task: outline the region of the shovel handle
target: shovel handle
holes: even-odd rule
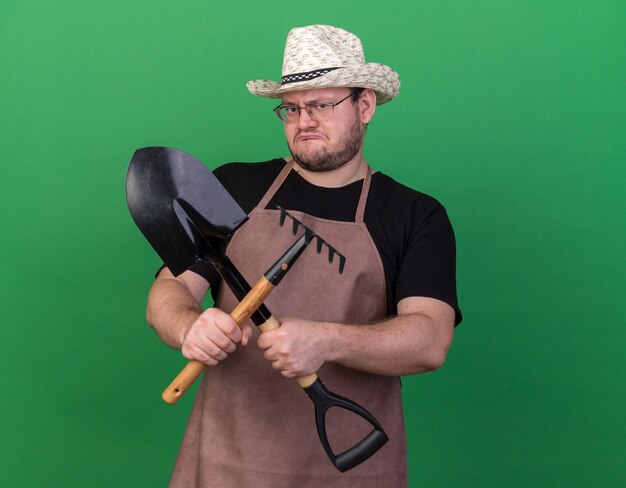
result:
[[[340,472],[344,472],[355,467],[368,459],[382,447],[388,440],[387,435],[378,421],[363,407],[348,399],[335,394],[329,391],[314,372],[313,374],[296,378],[297,382],[314,404],[315,408],[316,424],[321,443],[327,455],[331,461]],[[337,407],[345,409],[361,417],[372,425],[373,430],[360,441],[342,453],[335,454],[332,450],[326,431],[325,419],[326,413],[332,407]],[[277,329],[281,324],[272,316],[258,328],[263,332]]]
[[[328,390],[322,382],[319,380],[304,390],[314,404],[317,430],[320,440],[325,451],[330,460],[340,472],[344,472],[355,467],[368,459],[379,450],[388,441],[388,437],[383,428],[373,415],[361,406],[346,398],[335,394]],[[367,421],[374,428],[363,439],[347,450],[338,454],[334,453],[329,441],[326,430],[325,419],[327,411],[335,407],[347,410]]]
[[[256,310],[273,290],[274,286],[268,279],[263,276],[252,288],[229,315],[241,326]],[[192,360],[183,369],[164,391],[162,395],[163,400],[169,404],[176,404],[182,396],[198,378],[204,370],[205,366],[201,361]],[[278,327],[278,321],[274,321]],[[272,316],[268,322],[274,318]]]

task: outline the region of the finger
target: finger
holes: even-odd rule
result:
[[[280,360],[276,360],[271,363],[273,369],[281,371],[282,369],[282,364]]]
[[[236,343],[240,342],[242,338],[242,330],[234,319],[227,314],[225,314],[216,320],[216,325],[219,330],[233,342]]]
[[[219,329],[213,325],[195,327],[185,338],[182,349],[189,351],[194,347],[204,351],[217,358],[216,354],[218,353],[217,348],[226,353],[234,351],[235,347],[234,343]]]
[[[241,345],[246,346],[249,342],[250,338],[251,338],[253,333],[253,329],[248,325],[244,325],[241,330],[242,332]]]
[[[229,353],[208,337],[203,336],[194,341],[189,341],[184,345],[182,350],[184,355],[185,355],[191,359],[196,359],[204,362],[208,357],[216,361],[220,361],[226,358]]]
[[[203,352],[215,360],[218,361],[225,360],[228,354],[225,350],[213,343],[207,343],[205,347],[203,348]]]
[[[199,361],[203,363],[208,366],[214,366],[218,364],[219,360],[211,356],[201,349],[196,347],[189,347],[182,351],[184,356],[190,360],[194,360]]]
[[[241,338],[241,331],[235,320],[228,314],[216,308],[209,308],[200,316],[194,325],[198,325],[200,328],[208,330],[217,328],[233,342],[239,342]]]
[[[278,358],[273,349],[267,349],[263,354],[264,358],[269,361],[273,363],[278,360]]]
[[[271,331],[267,331],[260,334],[258,339],[257,340],[257,344],[260,348],[265,350],[269,348],[273,345],[274,341],[274,338],[275,334]]]
[[[213,328],[207,332],[205,341],[204,341],[203,346],[211,344],[216,347],[220,349],[225,353],[230,353],[234,352],[236,348],[236,344],[226,335],[218,328]]]

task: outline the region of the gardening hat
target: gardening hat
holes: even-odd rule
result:
[[[288,35],[284,53],[281,82],[265,80],[252,80],[247,83],[248,90],[254,95],[270,98],[281,98],[285,93],[309,89],[347,87],[356,88],[360,87],[371,89],[376,93],[377,104],[383,104],[393,99],[399,93],[400,81],[398,74],[390,67],[377,63],[366,63],[361,41],[357,36],[340,28],[326,25],[313,25],[291,29]]]

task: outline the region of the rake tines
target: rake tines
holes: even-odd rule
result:
[[[296,236],[299,226],[304,229],[305,240],[306,244],[310,243],[314,237],[316,240],[316,250],[317,254],[321,254],[322,248],[325,245],[328,249],[328,262],[333,263],[335,255],[339,257],[339,274],[342,274],[345,266],[346,258],[326,241],[318,235],[311,229],[296,218],[283,208],[277,205],[276,208],[280,210],[280,219],[279,223],[281,227],[284,225],[286,217],[289,217],[292,221],[292,234]]]

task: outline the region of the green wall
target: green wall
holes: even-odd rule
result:
[[[270,111],[275,103],[248,95],[244,85],[249,78],[278,79],[285,37],[290,27],[315,23],[337,24],[363,37],[367,59],[391,65],[402,75],[401,95],[379,110],[367,134],[366,157],[374,167],[443,201],[457,234],[459,296],[465,316],[443,370],[403,381],[408,426],[411,487],[557,487],[622,486],[626,477],[625,294],[625,113],[624,3],[616,1],[450,1],[382,2],[321,0],[315,3],[110,0],[106,2],[19,0],[0,5],[0,97],[2,309],[0,347],[0,485],[10,487],[95,487],[166,486],[191,404],[191,394],[174,408],[161,402],[160,392],[185,361],[159,341],[144,321],[145,296],[159,261],[132,222],[125,203],[123,177],[134,148],[163,144],[188,151],[212,167],[230,160],[264,160],[286,153],[279,123]]]

